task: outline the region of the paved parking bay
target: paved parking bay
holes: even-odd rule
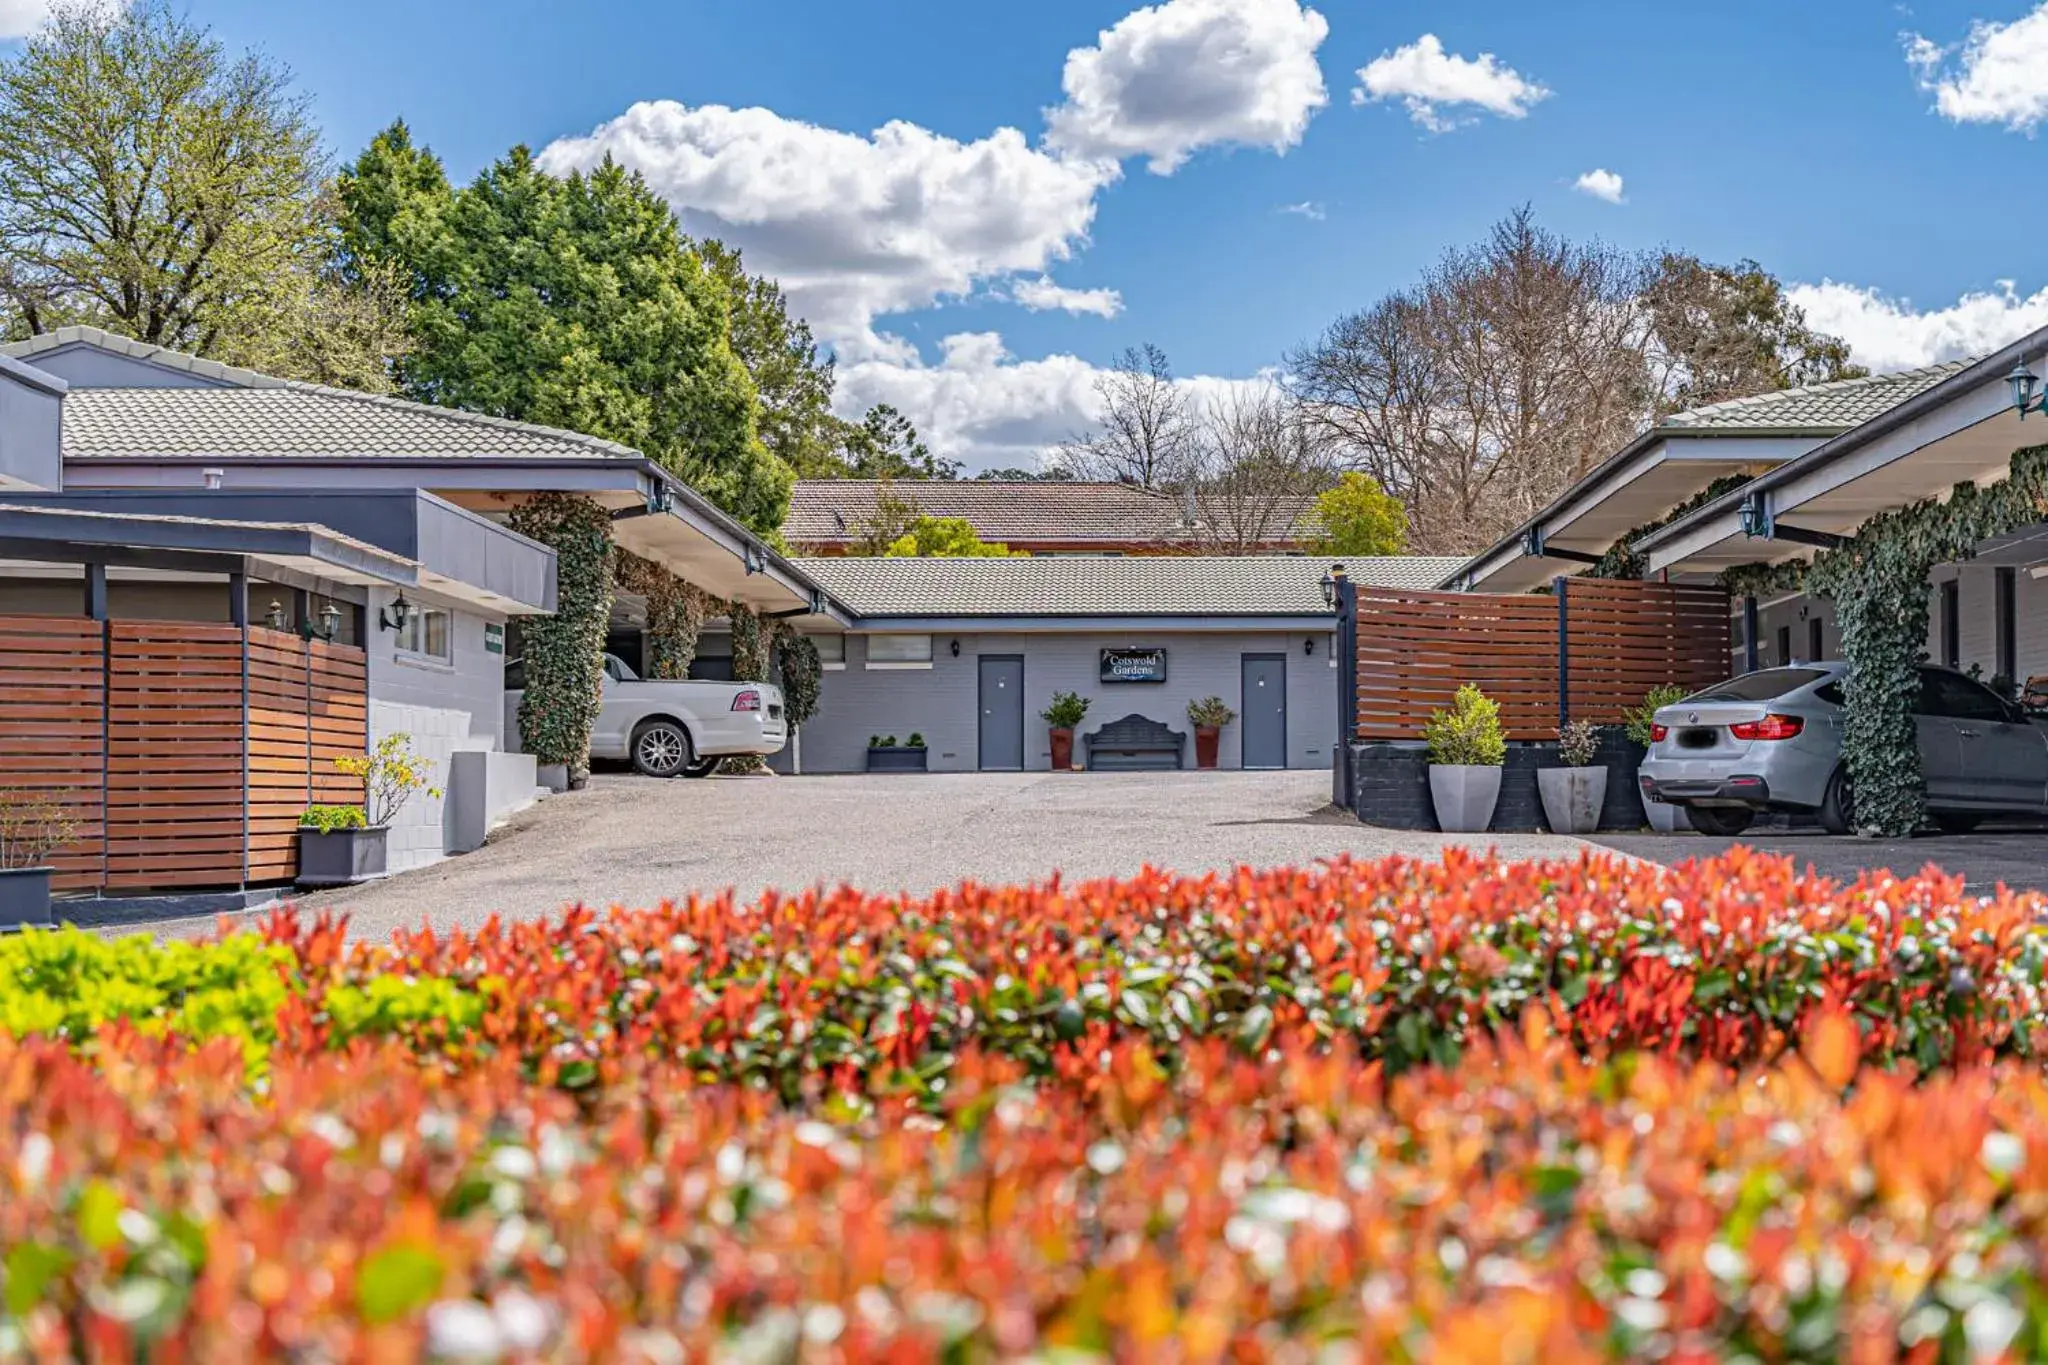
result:
[[[2013,889],[2048,891],[2048,825],[2015,823],[1984,828],[1971,834],[1900,839],[1865,839],[1827,835],[1818,829],[1754,830],[1736,839],[1689,835],[1625,834],[1596,836],[1595,842],[1631,855],[1669,865],[1717,853],[1738,843],[1791,856],[1800,866],[1837,880],[1850,881],[1866,871],[1917,872],[1931,863],[1964,878],[1971,892],[1991,893],[2001,883]]]
[[[878,892],[925,892],[966,879],[1003,882],[1129,874],[1148,864],[1183,872],[1306,863],[1335,854],[1435,856],[1447,844],[1495,845],[1508,857],[1574,857],[1585,844],[1547,835],[1450,836],[1369,828],[1328,805],[1329,776],[1315,772],[1149,774],[994,774],[745,778],[664,781],[600,773],[587,791],[545,801],[472,855],[301,904],[346,910],[354,933],[368,938],[400,925],[473,926],[495,912],[517,917],[548,916],[573,903],[644,905],[732,886],[748,897],[770,887],[793,890],[843,882]],[[164,932],[200,932],[206,923],[142,926]]]

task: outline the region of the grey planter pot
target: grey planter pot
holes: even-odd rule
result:
[[[329,833],[303,829],[299,830],[299,866],[296,882],[300,887],[327,887],[348,885],[384,875],[387,869],[387,827],[333,831]]]
[[[543,764],[537,765],[537,783],[552,793],[560,794],[570,790],[570,773],[566,764]]]
[[[872,746],[867,751],[867,772],[924,772],[928,770],[928,751],[925,747],[893,746]]]
[[[1692,827],[1688,814],[1684,807],[1647,799],[1643,802],[1649,825],[1653,831],[1661,833],[1689,832]]]
[[[1440,830],[1447,833],[1485,832],[1490,826],[1500,792],[1502,769],[1495,765],[1439,765],[1429,767],[1431,795]]]
[[[48,867],[0,869],[0,931],[34,927],[49,927],[52,923],[50,882],[53,870]]]
[[[1607,770],[1604,766],[1541,768],[1537,773],[1538,788],[1546,819],[1553,833],[1578,835],[1594,832],[1598,827],[1606,793]]]

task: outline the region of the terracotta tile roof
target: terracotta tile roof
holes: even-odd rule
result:
[[[1179,556],[1080,556],[997,559],[817,558],[798,561],[798,566],[859,616],[1258,615],[1329,615],[1319,587],[1330,560],[1303,556],[1200,557]],[[1348,558],[1344,562],[1354,581],[1375,586],[1428,588],[1461,561],[1443,557]]]

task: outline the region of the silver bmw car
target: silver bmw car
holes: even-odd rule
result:
[[[1841,721],[1847,665],[1831,662],[1766,669],[1734,678],[1655,712],[1651,746],[1638,774],[1644,796],[1685,807],[1696,830],[1723,836],[1743,833],[1763,810],[1814,813],[1831,833],[1847,833],[1855,827],[1853,786],[1841,755]],[[1931,817],[1944,831],[1967,832],[1989,814],[2048,812],[2048,732],[2019,707],[1961,672],[1923,664],[1916,718],[1917,739]]]

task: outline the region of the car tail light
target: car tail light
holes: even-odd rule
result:
[[[1736,739],[1774,741],[1795,738],[1803,729],[1803,720],[1799,717],[1772,713],[1759,721],[1739,723],[1730,726],[1731,733]]]
[[[1653,743],[1664,741],[1669,733],[1669,726],[1654,722],[1651,727],[1651,738]]]
[[[762,699],[759,691],[748,690],[737,693],[730,709],[735,712],[759,712],[762,708]]]

